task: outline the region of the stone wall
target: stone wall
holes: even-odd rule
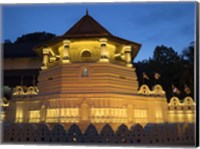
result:
[[[175,146],[180,146],[184,145],[193,146],[195,145],[195,123],[176,123],[170,124],[166,123],[158,124],[148,124],[144,127],[138,124],[133,125],[130,129],[125,125],[123,124],[118,127],[116,131],[113,131],[112,127],[108,124],[104,125],[104,126],[99,133],[93,124],[87,125],[87,128],[83,131],[75,124],[72,125],[65,129],[61,124],[55,124],[50,126],[42,123],[38,124],[27,124],[23,123],[19,124],[15,123],[16,124],[3,124],[3,143],[30,144],[35,144],[39,143],[46,144],[82,144],[86,143],[97,144],[110,144],[117,145],[119,144],[148,146],[150,145],[155,146],[159,145],[160,146],[170,145]]]

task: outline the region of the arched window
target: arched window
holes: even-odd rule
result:
[[[82,71],[82,77],[88,77],[88,69],[86,68],[85,67]]]
[[[91,55],[90,51],[86,50],[84,52],[83,50],[81,57],[86,58],[91,57]]]

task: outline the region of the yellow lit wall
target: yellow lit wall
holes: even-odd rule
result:
[[[4,121],[5,119],[5,112],[1,112],[0,117],[0,121]]]
[[[70,56],[70,60],[73,62],[86,61],[84,60],[91,61],[99,61],[99,60],[101,53],[101,48],[100,43],[97,38],[96,40],[80,40],[72,41],[70,44],[69,54]],[[108,55],[110,59],[114,59],[114,55],[115,55],[116,48],[113,44],[107,43],[106,48],[107,46]],[[91,53],[91,57],[86,59],[81,57],[82,52],[86,50],[89,51]],[[54,52],[57,53],[59,53],[61,58],[63,57],[63,52],[64,48],[65,47],[61,46],[58,48],[58,52]],[[56,49],[53,50],[56,51]]]
[[[34,111],[29,111],[29,122],[32,123],[36,123],[40,122],[40,111],[36,110]]]
[[[133,111],[134,115],[135,123],[147,123],[148,122],[148,118],[147,111],[146,109],[136,109],[134,110]]]
[[[16,121],[14,122],[18,123],[23,122],[23,113],[22,109],[18,108],[17,107],[16,114]]]
[[[75,123],[79,122],[79,116],[80,118],[79,109],[77,108],[55,108],[53,109],[47,109],[46,122],[61,122],[66,123],[70,122],[71,123]]]
[[[127,109],[123,108],[91,108],[91,112],[90,114],[91,120],[90,118],[91,122],[96,123],[110,123],[108,122],[115,123],[120,123],[118,122],[126,123],[127,121]]]
[[[177,122],[188,122],[193,123],[195,120],[195,114],[196,116],[195,107],[195,103],[194,103],[192,98],[190,97],[185,97],[182,103],[180,101],[177,97],[173,97],[170,99],[170,103],[168,105],[168,121],[172,123]]]

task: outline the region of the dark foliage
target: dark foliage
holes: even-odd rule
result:
[[[150,89],[151,88],[157,83],[162,85],[164,90],[166,91],[166,95],[168,99],[168,100],[173,96],[177,96],[181,99],[187,95],[184,91],[184,85],[187,84],[191,91],[190,97],[191,95],[193,98],[194,86],[194,43],[190,45],[189,46],[189,47],[184,50],[183,51],[181,55],[178,55],[178,53],[174,51],[174,49],[161,45],[163,46],[157,46],[154,51],[153,58],[149,58],[149,60],[144,60],[135,64],[136,70],[136,72],[138,76],[139,84],[141,85],[144,83],[142,73],[144,72],[148,75],[150,79],[146,82],[145,83],[149,85]],[[173,84],[182,92],[178,95],[174,94],[172,91],[172,84]],[[156,82],[154,75],[155,71],[161,75],[160,79]]]
[[[49,40],[55,37],[56,37],[55,34],[43,32],[33,32],[35,33],[30,33],[25,35],[21,35],[23,36],[17,38],[17,40],[13,43],[41,43]]]
[[[51,33],[41,32],[37,32],[33,33],[30,33],[17,38],[17,40],[13,43],[8,39],[4,41],[3,48],[3,52],[4,58],[10,58],[27,57],[37,57],[36,53],[32,50],[34,47],[46,41],[48,41],[56,37],[56,35]]]

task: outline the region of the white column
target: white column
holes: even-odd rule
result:
[[[132,67],[132,63],[131,54],[131,46],[125,46],[124,49],[125,59],[127,68],[128,67]]]
[[[49,59],[50,49],[48,48],[44,48],[43,51],[43,61],[41,69],[43,69],[41,70],[47,69],[49,61]]]
[[[108,56],[107,47],[106,49],[107,39],[103,38],[101,40],[100,38],[101,50],[101,55],[100,62],[108,62],[109,61]]]
[[[63,53],[63,57],[62,62],[65,63],[70,63],[69,51],[70,45],[70,41],[68,40],[64,40],[63,43],[64,48]]]

